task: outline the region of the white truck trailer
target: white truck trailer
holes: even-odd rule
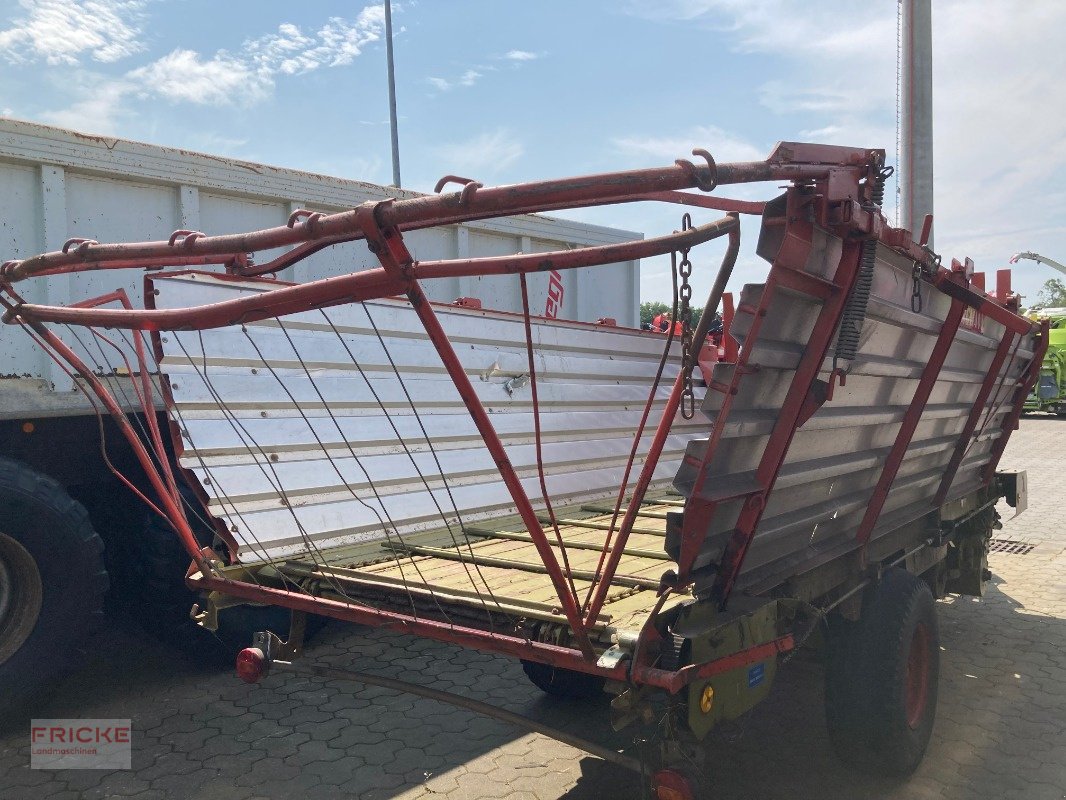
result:
[[[39,685],[62,668],[102,612],[107,598],[116,609],[133,609],[152,630],[171,636],[176,625],[197,638],[200,629],[186,622],[193,596],[181,581],[189,560],[163,522],[146,512],[114,475],[108,461],[122,474],[137,476],[139,469],[106,414],[100,419],[74,380],[18,329],[0,324],[0,673],[5,692],[24,693],[24,682]],[[411,198],[416,192],[0,118],[0,244],[7,260],[60,249],[72,238],[109,242],[166,239],[176,230],[223,234],[282,224],[300,209],[330,213],[386,197]],[[445,226],[411,234],[409,242],[418,259],[448,259],[563,250],[632,240],[640,234],[537,215],[524,215]],[[638,261],[610,265],[609,281],[599,272],[594,288],[586,269],[531,275],[529,289],[532,312],[587,323],[610,317],[620,326],[639,327]],[[65,304],[123,289],[136,307],[143,304],[143,280],[132,271],[55,276],[26,287],[26,301]],[[517,312],[522,306],[513,281],[489,276],[435,282],[430,299],[446,303],[472,297],[488,309]],[[299,282],[376,267],[378,261],[360,242],[321,251],[281,277]],[[32,557],[3,531],[19,522],[15,518],[58,519],[64,535],[55,535],[47,559]],[[97,342],[83,342],[81,352],[106,380],[129,382],[122,369],[112,371]],[[66,585],[55,609],[40,586]],[[230,617],[242,644],[247,642],[238,620]]]

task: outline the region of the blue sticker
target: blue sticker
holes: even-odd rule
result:
[[[748,688],[754,688],[763,682],[765,675],[765,663],[758,663],[749,668],[748,673]]]

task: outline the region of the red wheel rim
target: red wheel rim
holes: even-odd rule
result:
[[[905,709],[908,726],[912,729],[919,727],[925,715],[929,689],[930,639],[928,629],[924,623],[918,623],[911,638],[907,664],[905,695]]]

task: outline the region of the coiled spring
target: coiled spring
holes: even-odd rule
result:
[[[876,258],[876,240],[868,239],[863,243],[859,269],[854,287],[843,312],[834,352],[833,367],[836,371],[838,361],[852,361],[857,352],[871,292]],[[879,210],[883,203],[886,179],[892,174],[892,167],[885,167],[879,170],[872,186],[871,201]]]

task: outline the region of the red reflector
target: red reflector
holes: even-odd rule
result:
[[[267,673],[267,663],[263,651],[258,648],[245,648],[238,653],[236,660],[236,674],[243,681],[250,684],[256,683]]]
[[[653,787],[657,800],[695,800],[694,790],[688,778],[680,772],[670,769],[663,769],[656,772],[653,776]]]

